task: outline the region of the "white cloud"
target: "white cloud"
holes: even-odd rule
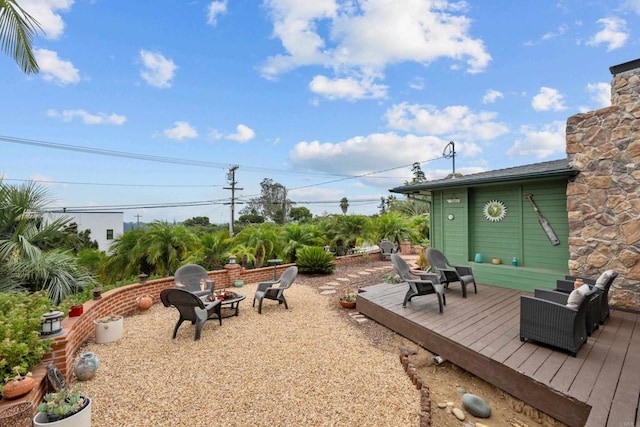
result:
[[[217,20],[219,15],[226,13],[227,9],[227,0],[223,0],[221,1],[213,1],[209,4],[207,14],[207,22],[209,25],[216,26],[217,24]]]
[[[35,49],[34,52],[36,60],[40,68],[40,76],[46,81],[50,81],[62,85],[77,83],[80,81],[79,71],[73,65],[70,61],[66,61],[59,58],[56,52],[45,49]]]
[[[168,138],[176,140],[191,139],[198,137],[198,134],[195,128],[192,127],[188,122],[182,121],[176,121],[173,128],[163,130],[163,135]]]
[[[522,136],[507,152],[507,156],[514,157],[534,156],[540,158],[548,157],[555,154],[565,153],[566,149],[565,128],[566,124],[562,121],[555,121],[550,124],[545,125],[538,129],[532,126],[524,126],[519,129]]]
[[[55,12],[59,11],[64,12],[69,11],[75,0],[20,0],[20,6],[35,19],[40,25],[46,38],[51,39],[57,39],[61,37],[64,31],[65,24],[60,15]]]
[[[393,132],[354,137],[345,141],[334,143],[315,141],[305,141],[297,143],[290,152],[290,159],[293,166],[310,170],[318,170],[327,173],[358,175],[375,171],[386,170],[395,166],[411,165],[414,161],[423,161],[441,156],[442,149],[449,142],[434,136],[399,135]],[[410,166],[402,170],[402,175],[406,176]],[[390,176],[392,171],[385,171],[385,176]]]
[[[598,108],[606,107],[611,105],[611,87],[609,83],[601,82],[597,83],[593,83],[587,84],[586,90],[591,94],[591,99],[597,103]]]
[[[370,0],[366,2],[343,2],[339,4],[334,0],[301,1],[281,0],[265,0],[264,4],[269,10],[273,25],[273,35],[282,42],[284,53],[267,58],[261,72],[265,78],[272,78],[297,67],[315,65],[334,69],[335,77],[326,80],[343,83],[355,74],[362,79],[380,78],[388,65],[406,62],[417,62],[427,65],[443,57],[456,62],[466,62],[468,73],[482,72],[488,65],[491,59],[482,40],[470,37],[471,20],[463,15],[453,15],[465,11],[465,2],[449,3],[445,1],[432,2],[409,0]]]
[[[255,137],[255,132],[250,128],[243,124],[239,124],[236,128],[236,133],[227,135],[226,138],[232,140],[242,143],[249,141]]]
[[[56,110],[47,110],[47,117],[58,118],[65,122],[70,122],[76,117],[81,119],[84,124],[91,125],[105,124],[114,125],[123,125],[127,120],[125,116],[119,115],[114,113],[110,114],[100,113],[93,114],[81,109],[75,110],[64,110],[60,112]]]
[[[316,75],[309,85],[311,91],[328,99],[346,99],[350,100],[365,99],[376,99],[386,97],[387,91],[387,86],[373,83],[372,79],[367,78],[359,80],[353,77],[331,79],[321,75]]]
[[[637,14],[640,15],[640,0],[627,0],[623,1],[622,6],[626,8],[631,10]]]
[[[160,88],[166,88],[171,87],[171,80],[174,78],[177,67],[172,60],[165,58],[162,54],[158,53],[141,50],[140,55],[144,68],[140,73],[142,77],[149,85]]]
[[[539,111],[559,111],[567,109],[563,102],[563,95],[561,95],[557,89],[550,88],[546,87],[541,87],[540,92],[533,97],[531,104],[534,110]]]
[[[502,93],[502,92],[496,90],[490,89],[485,94],[482,100],[484,104],[494,103],[497,99],[502,98],[504,97]]]
[[[624,46],[629,36],[626,26],[626,21],[620,18],[614,17],[603,18],[596,21],[603,26],[602,30],[595,34],[592,38],[587,41],[587,45],[593,46],[597,46],[601,44],[607,44],[607,51],[615,50]]]
[[[393,129],[432,135],[443,135],[448,139],[452,138],[464,140],[490,140],[508,132],[507,125],[495,121],[497,114],[493,112],[473,112],[466,106],[449,106],[439,111],[435,106],[400,103],[392,106],[386,113],[387,125]]]

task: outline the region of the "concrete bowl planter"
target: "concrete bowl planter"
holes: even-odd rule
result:
[[[123,334],[123,316],[106,316],[108,317],[101,318],[94,321],[96,342],[100,344],[112,342],[119,340]]]

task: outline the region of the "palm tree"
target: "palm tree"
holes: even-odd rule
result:
[[[320,230],[316,226],[305,224],[290,224],[285,226],[280,237],[284,244],[284,247],[282,251],[286,262],[295,262],[297,258],[296,254],[299,249],[306,246],[320,245],[322,243],[319,234]]]
[[[412,226],[411,217],[406,216],[396,213],[387,213],[371,219],[367,232],[371,239],[377,242],[384,239],[400,244],[405,238],[412,240],[416,239],[419,237],[416,229]]]
[[[335,246],[338,255],[343,255],[364,241],[365,231],[369,218],[361,215],[338,216],[334,218],[334,222],[331,226],[332,229],[331,234],[334,236],[332,242]]]
[[[104,267],[104,273],[109,283],[115,283],[116,281],[137,276],[142,273],[149,274],[152,272],[152,267],[148,264],[144,250],[139,244],[145,234],[145,230],[139,229],[134,229],[124,233],[112,242],[110,249],[111,253]]]
[[[42,29],[40,25],[36,20],[17,4],[17,0],[0,0],[0,43],[4,52],[15,60],[23,72],[29,74],[39,72],[39,68],[33,52],[32,41],[34,36]]]
[[[346,215],[349,205],[348,199],[345,197],[343,197],[340,201],[340,207],[343,213],[343,215]]]
[[[227,255],[229,247],[229,234],[228,230],[207,233],[199,237],[199,248],[192,252],[187,261],[188,262],[198,264],[209,270],[214,270],[223,267],[227,260]]]
[[[32,292],[43,289],[47,290],[54,304],[58,304],[65,296],[93,283],[93,280],[85,268],[79,266],[71,253],[58,250],[55,246],[55,242],[68,241],[74,237],[68,233],[68,219],[62,218],[47,222],[41,213],[48,202],[48,194],[45,188],[29,182],[20,186],[7,185],[0,181],[0,291],[16,289],[26,289]]]
[[[244,229],[234,237],[233,245],[240,244],[253,249],[253,253],[255,257],[256,267],[260,267],[264,265],[265,260],[277,255],[280,249],[279,228],[276,224],[270,223],[264,223],[250,226]]]
[[[165,221],[155,221],[149,226],[140,243],[146,255],[146,259],[149,265],[153,266],[153,272],[157,273],[163,276],[168,276],[183,264],[184,260],[188,257],[190,250],[196,250],[200,243],[195,234],[185,227],[181,225],[171,225]]]

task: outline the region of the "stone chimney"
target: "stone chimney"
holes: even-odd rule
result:
[[[594,111],[575,115],[567,119],[566,135],[568,160],[579,173],[567,188],[567,206],[569,222],[569,270],[571,274],[589,277],[596,277],[605,270],[612,269],[619,273],[610,292],[610,304],[618,308],[640,311],[640,99],[640,58],[626,63],[610,67],[613,76],[611,106]]]

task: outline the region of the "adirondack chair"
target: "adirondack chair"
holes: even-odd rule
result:
[[[397,245],[388,240],[384,239],[383,238],[378,245],[380,249],[382,258],[382,260],[386,260],[390,259],[392,254],[397,252]]]
[[[298,267],[294,266],[287,268],[278,280],[259,283],[253,299],[253,307],[255,307],[256,299],[259,304],[258,309],[258,313],[261,314],[263,300],[266,299],[278,301],[279,304],[284,304],[286,309],[288,309],[288,305],[284,293],[286,289],[290,288],[297,276],[298,271]]]
[[[177,332],[182,323],[186,320],[190,321],[195,327],[195,340],[199,340],[204,323],[208,320],[217,317],[219,320],[220,327],[222,325],[221,306],[221,301],[217,300],[205,303],[201,298],[188,290],[176,288],[169,288],[161,291],[160,298],[165,307],[173,307],[177,309],[180,315],[174,329],[172,339],[176,338]]]
[[[471,268],[466,266],[457,266],[451,265],[443,253],[435,248],[427,248],[427,257],[431,266],[441,273],[440,282],[443,283],[445,288],[448,288],[449,284],[457,282],[461,283],[463,299],[467,297],[467,285],[473,284],[474,291],[477,295],[477,288],[474,276]]]
[[[416,270],[411,270],[408,265],[400,255],[396,253],[391,255],[391,260],[397,273],[402,281],[408,283],[409,289],[406,294],[403,303],[403,307],[406,307],[407,303],[414,297],[423,295],[436,294],[438,299],[440,315],[443,313],[443,306],[446,305],[446,298],[444,292],[444,287],[438,283],[437,275],[432,274]],[[416,276],[421,278],[417,280]]]

